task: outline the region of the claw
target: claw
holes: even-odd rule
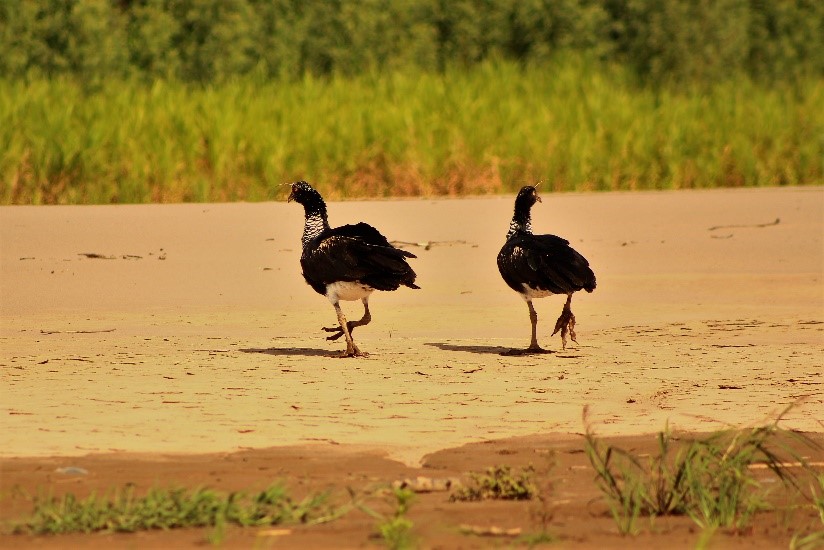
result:
[[[565,307],[561,314],[556,322],[555,328],[552,334],[553,337],[560,329],[562,341],[562,349],[565,349],[567,342],[567,336],[569,335],[570,339],[577,344],[577,336],[574,330],[575,324],[576,323],[574,315],[568,307]]]

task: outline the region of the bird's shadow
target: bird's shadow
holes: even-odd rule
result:
[[[498,346],[470,345],[451,344],[440,342],[427,342],[425,345],[436,347],[444,351],[455,351],[482,354],[494,354],[501,355],[509,351],[509,348]]]
[[[271,348],[248,348],[238,350],[244,353],[254,353],[281,356],[296,356],[319,357],[333,357],[334,353],[330,351],[326,350],[310,348],[294,347],[277,348],[273,347]]]

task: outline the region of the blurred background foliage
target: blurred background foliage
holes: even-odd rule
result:
[[[581,51],[599,60],[629,64],[642,83],[716,81],[740,72],[765,80],[824,74],[824,2],[813,0],[132,0],[4,0],[0,6],[0,74],[7,78],[76,76],[93,83],[111,77],[161,78],[208,84],[250,74],[271,78],[357,74],[409,68],[425,71],[444,71],[448,66],[469,67],[489,59],[509,59],[524,63],[543,63],[561,50]]]
[[[301,178],[313,180],[332,197],[511,192],[526,181],[544,180],[555,190],[587,190],[821,184],[824,162],[824,1],[810,0],[3,0],[0,4],[0,203],[62,203],[272,199],[276,184]]]

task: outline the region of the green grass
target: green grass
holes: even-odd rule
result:
[[[183,489],[151,489],[145,496],[137,497],[132,487],[128,487],[109,496],[92,495],[81,499],[70,493],[60,498],[41,496],[35,498],[33,511],[29,519],[15,526],[15,531],[37,534],[87,533],[99,531],[121,532],[192,527],[215,527],[214,539],[220,540],[225,525],[256,526],[283,524],[315,524],[335,519],[348,510],[344,507],[336,510],[327,505],[327,494],[311,495],[300,501],[293,500],[282,485],[276,484],[254,495],[237,492],[226,494],[203,488],[190,491]]]
[[[824,81],[813,77],[792,85],[757,85],[743,75],[709,87],[652,89],[637,86],[626,68],[569,57],[549,64],[523,67],[511,62],[487,62],[473,69],[447,70],[444,74],[411,72],[277,82],[247,78],[201,88],[168,82],[109,81],[93,92],[71,79],[0,81],[0,204],[108,203],[250,200],[282,199],[278,184],[302,178],[314,182],[329,198],[509,193],[527,182],[543,181],[552,190],[612,190],[822,184],[824,175]]]
[[[812,502],[811,506],[816,510],[821,521],[822,529],[808,533],[798,533],[793,536],[790,542],[790,550],[810,550],[824,548],[824,473],[819,473],[815,481],[811,486],[811,498]]]
[[[596,482],[604,496],[612,516],[622,534],[638,534],[640,518],[668,515],[688,515],[709,536],[719,528],[743,529],[750,525],[753,515],[759,511],[769,509],[766,490],[756,477],[752,467],[758,465],[767,467],[783,485],[800,492],[796,478],[784,464],[788,458],[805,464],[804,460],[788,446],[789,442],[815,446],[814,442],[801,435],[778,426],[789,407],[770,424],[754,428],[725,430],[700,439],[687,439],[674,446],[674,439],[668,428],[658,434],[658,453],[645,459],[620,448],[606,444],[595,435],[584,414],[586,427],[585,451],[596,474]]]
[[[416,539],[412,532],[414,523],[406,516],[415,497],[415,493],[410,488],[394,488],[390,490],[378,491],[369,496],[373,497],[377,495],[388,496],[392,502],[393,510],[389,513],[381,513],[359,501],[356,505],[360,510],[378,521],[376,527],[377,535],[385,546],[393,550],[402,550],[416,547]],[[353,502],[356,496],[352,494]]]
[[[786,411],[771,424],[754,428],[726,430],[698,439],[676,438],[667,428],[658,435],[658,453],[648,456],[635,454],[606,443],[596,436],[586,418],[585,451],[594,470],[596,483],[601,490],[621,535],[639,534],[641,518],[668,515],[688,516],[702,529],[696,547],[707,547],[719,529],[730,528],[736,533],[746,532],[757,511],[772,509],[763,486],[754,475],[754,466],[768,468],[789,492],[789,496],[801,496],[806,502],[800,507],[792,505],[786,511],[814,510],[824,526],[824,475],[801,458],[798,450],[817,446],[811,439],[778,426]],[[13,532],[39,534],[123,532],[194,527],[211,527],[206,539],[214,545],[224,541],[227,526],[314,525],[337,519],[357,508],[376,520],[374,537],[390,549],[414,548],[419,542],[413,531],[414,525],[408,514],[415,495],[408,487],[357,492],[348,488],[350,503],[334,506],[330,504],[329,493],[310,494],[301,500],[293,499],[282,484],[275,484],[257,493],[224,493],[210,489],[152,489],[139,497],[131,485],[102,497],[93,494],[83,499],[69,493],[59,498],[42,494],[33,499],[34,507],[28,518],[13,524]],[[555,461],[553,456],[544,470],[527,467],[516,473],[509,466],[493,466],[480,473],[469,473],[470,483],[450,496],[450,501],[507,500],[531,500],[530,514],[536,529],[516,539],[514,544],[532,546],[555,543],[558,539],[549,531],[556,511],[551,473]],[[818,548],[824,540],[824,531],[815,527],[794,533],[789,548],[806,549]],[[799,482],[801,474],[810,477],[809,495]],[[365,504],[377,498],[382,513]],[[789,461],[802,468],[792,475]]]

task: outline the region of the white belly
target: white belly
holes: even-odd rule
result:
[[[353,282],[336,282],[327,286],[327,291],[326,296],[333,304],[339,300],[350,301],[360,300],[369,296],[375,289],[361,283]]]
[[[534,299],[541,298],[553,295],[551,291],[546,290],[536,289],[524,284],[523,287],[523,295],[525,299],[530,300]]]

